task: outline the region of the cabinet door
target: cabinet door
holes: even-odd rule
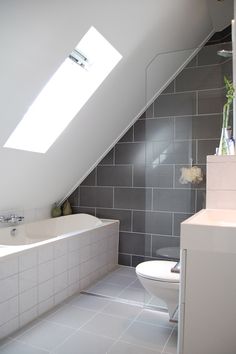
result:
[[[184,330],[185,310],[185,292],[186,280],[185,282],[186,274],[186,266],[187,252],[185,249],[181,249],[180,259],[181,263],[181,274],[180,289],[179,304],[179,308],[178,329],[178,351],[177,349],[178,354],[182,354],[183,353],[184,335]]]
[[[236,254],[231,254],[202,252],[187,250],[186,274],[184,326],[184,333],[183,354],[236,354]]]

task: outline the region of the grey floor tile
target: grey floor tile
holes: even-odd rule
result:
[[[167,306],[165,302],[161,299],[154,296],[153,296],[149,302],[148,304],[151,305],[163,308],[167,308]]]
[[[136,320],[139,321],[155,325],[160,326],[162,326],[172,328],[176,325],[172,323],[169,320],[169,316],[167,312],[163,312],[154,310],[144,309],[139,315]]]
[[[98,335],[105,336],[115,339],[116,339],[127,329],[131,322],[131,321],[125,318],[117,317],[102,313],[99,313],[84,326],[83,325],[82,330]]]
[[[119,298],[125,299],[130,301],[146,304],[150,301],[151,297],[152,296],[143,289],[141,288],[134,288],[130,286],[131,287],[128,287],[119,294]]]
[[[81,294],[73,298],[67,303],[70,305],[75,306],[86,309],[94,311],[99,311],[103,308],[108,304],[110,303],[108,299],[107,301],[106,299],[93,296],[89,295]]]
[[[106,351],[110,348],[114,341],[112,339],[81,331],[78,331],[64,342],[61,346],[56,349],[53,353],[58,354],[104,354],[108,352]]]
[[[144,288],[139,279],[136,279],[132,284],[131,286],[130,284],[130,287],[142,289],[144,289]]]
[[[53,310],[48,311],[47,313],[42,315],[38,318],[30,322],[15,332],[12,333],[9,337],[9,338],[14,339],[16,339],[27,332],[29,330],[37,326],[41,323],[44,322],[45,318],[49,314],[51,314],[55,312],[54,308]]]
[[[67,305],[60,309],[51,316],[47,318],[47,322],[48,321],[66,326],[76,329],[80,327],[84,324],[96,314],[96,312],[87,309],[83,309],[78,307]]]
[[[156,354],[161,354],[161,351],[158,351],[143,347],[120,341],[119,341],[107,352],[110,354]]]
[[[143,346],[152,349],[162,351],[163,348],[171,332],[171,329],[166,327],[160,327],[153,325],[141,322],[135,321],[120,338],[121,340],[137,345]]]
[[[173,331],[164,348],[164,354],[177,354],[177,339],[178,335],[177,330],[177,326]]]
[[[49,353],[48,351],[33,347],[27,344],[22,343],[15,340],[12,340],[7,344],[0,348],[0,350],[1,354],[42,354]]]
[[[123,266],[121,267],[114,272],[127,276],[132,276],[137,278],[136,271],[135,273],[135,269],[136,268]]]
[[[52,322],[43,321],[36,326],[28,330],[24,333],[17,337],[18,340],[26,344],[46,350],[52,350],[59,344],[63,342],[69,336],[74,332],[74,330],[65,326],[60,325]]]
[[[87,292],[91,292],[92,293],[97,294],[114,297],[118,296],[125,287],[126,286],[112,284],[105,282],[102,281],[87,289]]]
[[[105,307],[102,311],[104,313],[121,317],[126,318],[132,320],[142,311],[142,308],[138,306],[126,304],[124,303],[115,302],[111,302],[110,304]]]
[[[105,282],[117,285],[121,285],[125,287],[129,285],[135,281],[134,276],[129,276],[120,274],[116,272],[113,273],[108,275],[104,278],[103,277],[103,282]]]

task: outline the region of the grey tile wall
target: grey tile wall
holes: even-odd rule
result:
[[[180,223],[205,206],[205,188],[206,156],[215,153],[215,148],[218,146],[222,121],[222,107],[224,102],[225,92],[223,85],[223,78],[224,74],[231,75],[231,62],[215,56],[217,50],[231,45],[218,45],[204,47],[179,75],[140,117],[70,197],[74,213],[85,212],[101,218],[111,218],[120,220],[119,264],[134,266],[145,260],[166,258],[177,259],[180,239]],[[199,185],[181,184],[179,180],[181,173],[181,168],[191,166],[191,161],[203,169],[204,179]],[[178,251],[168,253],[170,249]]]

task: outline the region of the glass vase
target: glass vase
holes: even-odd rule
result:
[[[229,146],[229,136],[228,129],[226,128],[222,128],[220,142],[218,151],[218,155],[230,155]]]

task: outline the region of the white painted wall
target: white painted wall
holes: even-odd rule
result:
[[[159,53],[196,47],[205,40],[213,28],[206,0],[151,0],[147,1],[141,0],[102,0],[98,1],[62,0],[39,1],[25,0],[0,1],[0,41],[1,45],[0,66],[0,158],[1,173],[0,182],[0,210],[43,208],[64,197],[92,168],[144,108],[146,102],[145,95],[145,68],[154,56]],[[45,155],[2,148],[8,137],[23,116],[29,106],[51,76],[72,50],[91,25],[98,29],[114,46],[123,56],[122,60],[68,127]],[[173,75],[177,65],[162,67],[164,83]],[[161,88],[163,81],[157,84],[157,91]]]

